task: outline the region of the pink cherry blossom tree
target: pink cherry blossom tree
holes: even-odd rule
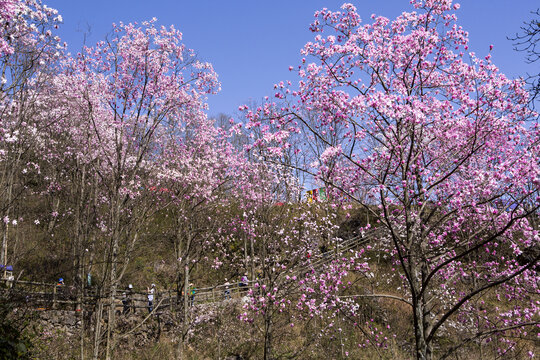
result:
[[[157,202],[162,203],[163,213],[166,219],[161,224],[166,237],[170,239],[173,245],[173,254],[178,299],[182,299],[182,321],[176,354],[177,358],[183,358],[186,346],[195,324],[190,314],[189,297],[185,295],[190,283],[197,282],[192,270],[200,265],[209,269],[218,269],[228,254],[223,244],[230,241],[230,236],[222,229],[232,220],[237,206],[254,195],[252,181],[257,182],[257,174],[242,152],[231,144],[230,139],[239,131],[240,125],[231,125],[227,131],[217,127],[213,120],[202,114],[185,122],[183,131],[172,134],[162,141],[158,166],[154,177],[155,181],[151,189],[155,194]]]
[[[6,264],[10,224],[12,227],[18,219],[13,209],[22,196],[27,193],[26,183],[31,175],[39,171],[39,165],[31,155],[38,147],[40,131],[59,119],[55,113],[45,119],[42,115],[45,94],[51,86],[51,67],[58,63],[64,48],[59,38],[52,33],[61,20],[56,10],[43,5],[38,1],[30,0],[26,1],[0,1],[0,19],[1,23],[0,34],[0,162],[0,209],[2,220],[2,247],[0,262]]]
[[[119,267],[119,259],[125,265],[129,260],[129,253],[137,239],[142,221],[148,218],[148,208],[140,208],[137,199],[152,185],[160,167],[163,141],[189,130],[189,124],[200,119],[205,119],[205,95],[218,91],[217,77],[210,64],[198,61],[192,52],[182,44],[182,34],[173,27],[156,27],[154,20],[141,24],[124,24],[114,25],[112,34],[106,40],[86,49],[66,65],[66,71],[56,78],[56,82],[80,117],[75,118],[74,134],[79,136],[84,145],[80,150],[92,150],[77,155],[91,163],[103,189],[101,205],[104,212],[110,215],[103,219],[103,229],[109,237],[110,247],[108,272],[105,276],[109,284],[110,303],[114,303],[117,287],[123,273]],[[110,307],[108,318],[106,358],[110,358],[114,344],[114,332],[115,318],[114,307]]]
[[[318,246],[327,240],[327,234],[335,231],[335,217],[324,217],[324,212],[315,204],[289,203],[273,203],[262,204],[246,213],[243,227],[254,245],[254,266],[256,273],[253,287],[246,302],[241,319],[249,323],[255,323],[261,337],[261,344],[264,344],[262,358],[269,359],[279,356],[280,349],[275,345],[288,341],[294,332],[296,303],[305,296],[306,290],[301,280],[307,274],[314,272],[312,262],[322,259]]]
[[[277,104],[268,103],[256,109],[245,109],[251,127],[263,132],[263,138],[278,140],[279,148],[288,149],[296,142],[286,141],[293,134],[302,133],[313,149],[325,149],[314,159],[306,146],[296,148],[310,160],[304,169],[332,186],[334,192],[341,192],[365,206],[386,233],[377,241],[380,251],[390,256],[395,266],[393,275],[404,284],[403,299],[410,304],[411,326],[414,333],[415,354],[418,359],[432,359],[438,336],[455,327],[461,330],[461,342],[438,352],[437,356],[447,356],[464,344],[474,341],[489,341],[498,336],[501,354],[512,347],[511,332],[525,332],[538,324],[538,305],[532,294],[538,293],[538,254],[518,259],[522,253],[539,247],[539,233],[530,226],[529,218],[538,216],[540,179],[538,125],[532,122],[522,81],[509,79],[492,63],[490,54],[481,59],[468,50],[468,33],[458,25],[452,10],[460,8],[450,0],[412,0],[415,11],[403,13],[394,20],[373,16],[370,23],[362,24],[354,5],[344,4],[341,11],[320,10],[310,28],[317,36],[302,49],[304,59],[297,69],[300,80],[296,89],[283,83],[276,85]],[[484,296],[495,296],[501,305],[485,310]],[[369,206],[358,198],[359,188],[376,207]],[[268,146],[262,140],[257,146]]]

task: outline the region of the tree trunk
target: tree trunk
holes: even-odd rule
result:
[[[77,303],[80,310],[80,303],[81,305],[82,294],[84,290],[84,275],[83,262],[84,252],[82,244],[83,244],[83,239],[85,232],[83,228],[84,224],[87,226],[87,219],[83,219],[84,214],[83,205],[85,193],[86,171],[86,166],[83,165],[80,179],[79,194],[75,209],[75,237],[72,250],[73,264],[73,282],[76,288],[77,294]]]
[[[0,264],[5,265],[3,266],[7,265],[7,247],[8,237],[9,227],[9,223],[5,223],[3,227],[2,246],[0,261]],[[1,275],[5,277],[6,267],[4,267],[4,273]],[[5,216],[9,216],[9,210],[6,213],[8,214]]]
[[[270,313],[270,309],[268,309],[268,310],[265,314],[264,321],[265,319],[264,342],[264,360],[271,360],[272,358],[272,344],[273,326],[272,317]]]
[[[426,296],[424,291],[420,296],[422,289],[422,283],[427,273],[427,265],[424,260],[416,256],[412,257],[411,272],[411,279],[413,282],[411,291],[413,306],[413,321],[415,334],[416,356],[418,360],[431,360],[433,355],[432,350],[432,344],[426,341],[431,328],[429,311],[426,306]]]
[[[93,350],[93,360],[98,360],[99,358],[100,347],[101,339],[101,325],[103,317],[103,303],[101,297],[101,288],[97,293],[98,298],[97,301],[97,305],[95,313],[96,314],[95,318],[95,322]]]
[[[252,236],[250,234],[250,245],[251,273],[251,281],[254,282],[256,277],[255,265],[254,246],[254,240]]]
[[[6,208],[6,212],[4,215],[8,221],[4,222],[2,238],[2,248],[0,254],[0,264],[8,265],[8,260],[7,255],[8,251],[9,229],[9,217],[11,212],[13,192],[13,188],[15,183],[16,170],[19,168],[19,164],[22,156],[22,149],[17,150],[17,156],[10,169],[8,164],[4,169],[4,173],[8,173],[7,177],[5,182],[7,190],[7,195],[5,200]],[[4,272],[3,276],[5,277],[6,267],[4,267]],[[4,221],[1,218],[0,221]]]
[[[424,319],[423,312],[425,308],[421,302],[422,301],[417,301],[414,305],[414,319],[415,337],[417,360],[431,360],[432,358],[431,346],[426,343],[426,339],[427,335],[425,329]]]
[[[115,324],[116,320],[115,315],[115,301],[117,289],[117,273],[120,235],[120,208],[121,204],[120,200],[117,196],[114,203],[113,218],[113,227],[111,257],[110,284],[110,294],[109,301],[110,303],[108,315],[106,360],[111,360],[115,344]]]
[[[187,333],[189,328],[189,296],[188,292],[189,288],[189,259],[186,255],[184,271],[184,294],[183,301],[184,299],[183,310],[183,319],[181,328],[181,332],[178,343],[177,347],[176,356],[177,360],[182,360],[184,357]]]
[[[244,272],[247,272],[248,270],[248,255],[247,242],[247,238],[245,234],[244,236]]]
[[[11,181],[7,191],[7,200],[6,198],[7,205],[7,209],[5,215],[8,221],[2,221],[4,222],[2,238],[2,247],[0,257],[0,264],[7,265],[7,248],[8,244],[9,222],[9,218],[11,206],[12,196],[12,191],[13,185]],[[4,274],[1,275],[5,276],[6,267],[4,267]]]

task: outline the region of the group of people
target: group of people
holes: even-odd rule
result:
[[[134,294],[133,289],[133,285],[129,284],[125,292],[123,292],[122,302],[123,306],[123,315],[129,314],[130,311],[135,313],[135,309],[133,295]],[[147,297],[148,304],[147,306],[149,314],[154,310],[154,298],[156,291],[156,284],[152,284],[147,290]]]
[[[122,294],[121,302],[123,307],[122,314],[126,315],[131,312],[134,313],[136,308],[134,298],[134,292],[133,285],[129,284],[126,289]],[[151,283],[151,286],[146,288],[147,306],[148,312],[151,313],[154,309],[154,302],[156,294],[156,285]],[[188,297],[189,302],[189,306],[193,306],[195,302],[196,289],[193,283],[190,283],[188,288],[185,293]],[[247,274],[244,274],[240,279],[238,283],[240,289],[240,293],[248,291],[249,281]],[[231,284],[226,278],[225,280],[224,299],[231,299]],[[65,287],[65,283],[63,278],[59,278],[56,285],[58,291],[62,292]],[[90,273],[87,280],[90,285]],[[257,279],[259,279],[260,275],[258,272]]]
[[[133,309],[133,287],[130,283],[126,292],[124,292],[124,296],[122,301],[124,306],[124,310],[123,313],[125,314],[129,313],[130,309]],[[156,284],[152,284],[146,291],[147,297],[147,309],[150,314],[154,309],[154,303],[156,292]],[[192,283],[187,293],[189,294],[190,306],[193,306],[195,298],[195,292],[196,290]]]
[[[131,310],[133,313],[135,309],[133,295],[134,295],[133,288],[132,284],[129,284],[127,290],[123,292],[122,302],[123,306],[123,314],[128,314]],[[147,306],[148,312],[151,313],[154,309],[154,305],[156,293],[157,292],[155,283],[150,285],[152,286],[146,288]],[[191,283],[188,291],[189,297],[189,301],[191,307],[194,304],[196,288]]]
[[[243,275],[240,278],[238,282],[239,292],[240,294],[249,292],[249,285],[250,281],[248,277],[247,273]],[[227,280],[229,279],[225,279],[224,299],[226,300],[231,299],[231,286],[232,284]],[[261,271],[256,272],[256,277],[255,282],[259,282],[259,284],[262,280],[262,276],[263,276]],[[259,289],[254,289],[254,293],[258,293]]]

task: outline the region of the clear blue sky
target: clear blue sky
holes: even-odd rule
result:
[[[296,80],[288,70],[289,65],[298,66],[302,46],[314,37],[308,29],[315,11],[324,7],[336,10],[346,1],[326,0],[275,0],[271,1],[253,0],[152,0],[94,0],[90,1],[72,0],[43,0],[48,6],[58,9],[64,20],[60,35],[69,45],[69,50],[75,54],[82,46],[83,34],[89,28],[91,32],[86,44],[91,45],[105,36],[110,31],[112,22],[138,22],[156,17],[161,25],[174,24],[183,34],[186,45],[195,50],[201,59],[212,63],[220,78],[223,90],[218,94],[209,98],[210,116],[221,112],[234,115],[239,105],[251,99],[258,101],[266,95],[271,95],[273,84],[283,80]],[[524,20],[531,19],[530,11],[539,7],[537,0],[461,0],[461,9],[457,11],[458,21],[469,33],[471,49],[479,55],[487,54],[490,44],[494,45],[493,60],[508,76],[515,77],[531,72],[538,72],[538,66],[525,65],[523,54],[514,52],[510,41],[505,38],[518,31]],[[357,7],[362,19],[368,22],[372,13],[392,18],[411,7],[408,0],[364,0],[351,2]]]

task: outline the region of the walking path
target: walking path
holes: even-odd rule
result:
[[[75,289],[67,286],[59,287],[55,284],[42,282],[20,281],[9,283],[3,279],[4,286],[0,288],[0,299],[9,297],[9,301],[23,303],[40,310],[49,310],[63,308],[81,309],[81,304],[85,307],[95,305],[98,299],[109,299],[109,295],[105,293],[98,294],[90,289],[85,289],[83,297],[78,298]],[[337,243],[335,249],[324,253],[315,255],[303,265],[289,272],[284,272],[283,276],[295,276],[299,277],[311,271],[316,271],[336,258],[349,251],[370,241],[381,232],[377,229],[372,229],[359,236]],[[209,287],[197,288],[195,294],[194,305],[222,302],[229,299],[238,300],[245,296],[254,286],[256,282],[249,280],[246,286],[242,286],[238,283],[227,284],[221,284]],[[175,289],[157,292],[155,302],[157,311],[183,304],[183,298],[179,298]],[[132,301],[130,306],[133,310],[147,308],[147,292],[133,292],[131,297]],[[123,310],[123,290],[119,290],[115,302],[115,306],[119,312]]]

